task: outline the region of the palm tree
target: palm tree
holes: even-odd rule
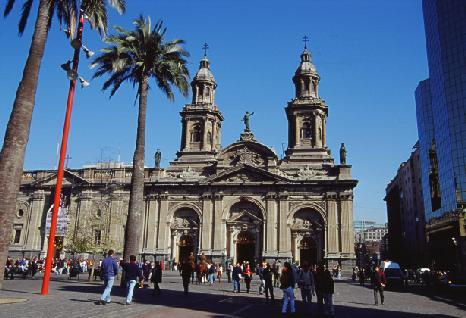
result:
[[[106,74],[110,77],[103,83],[103,90],[110,89],[110,98],[114,95],[124,81],[138,87],[137,95],[139,103],[136,146],[133,158],[133,171],[131,181],[130,199],[125,233],[124,260],[131,255],[137,255],[139,247],[139,241],[141,234],[141,224],[144,207],[144,166],[145,144],[145,132],[147,99],[149,88],[149,80],[153,77],[157,86],[167,97],[172,102],[174,98],[172,87],[176,88],[186,97],[188,90],[189,72],[186,66],[187,61],[184,59],[190,55],[181,45],[185,44],[183,40],[177,39],[167,42],[165,40],[166,29],[160,20],[152,29],[150,17],[146,19],[141,16],[134,21],[135,29],[129,32],[120,27],[115,27],[117,34],[109,37],[104,41],[110,45],[103,49],[101,54],[94,60],[92,65],[98,67],[93,78]]]
[[[39,0],[37,17],[27,60],[23,71],[23,75],[16,92],[16,96],[7,126],[3,144],[0,154],[0,183],[3,187],[0,193],[0,263],[5,263],[10,243],[12,223],[15,214],[17,197],[22,174],[25,151],[29,136],[30,126],[34,106],[40,66],[44,52],[48,33],[55,14],[60,24],[65,24],[70,35],[73,39],[76,28],[77,18],[80,13],[79,7],[87,17],[91,27],[98,30],[99,34],[107,34],[107,13],[105,0]],[[34,0],[26,0],[23,5],[21,17],[18,25],[19,35],[23,34]],[[122,14],[125,10],[125,0],[109,0],[110,4]],[[4,17],[10,14],[16,0],[8,0],[4,12]],[[3,276],[4,267],[0,265],[0,289]]]

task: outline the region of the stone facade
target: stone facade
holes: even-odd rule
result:
[[[293,78],[297,95],[287,104],[286,111],[289,124],[289,145],[284,158],[280,159],[273,150],[257,141],[249,127],[249,122],[237,141],[225,148],[221,148],[221,125],[223,117],[215,102],[216,83],[207,57],[203,57],[198,71],[192,82],[193,100],[181,110],[182,126],[180,149],[175,160],[166,168],[146,168],[144,221],[142,225],[140,253],[146,258],[182,261],[191,251],[197,254],[203,253],[216,261],[256,261],[260,259],[291,259],[316,263],[324,261],[354,262],[353,211],[353,189],[357,183],[350,175],[351,166],[346,164],[335,165],[326,143],[327,104],[318,95],[319,76],[306,48],[301,55],[301,62]],[[78,235],[90,235],[97,243],[111,245],[118,251],[122,250],[128,204],[131,167],[116,165],[111,167],[99,165],[65,172],[64,195],[69,199],[68,210],[69,224],[63,245]],[[23,212],[15,220],[15,229],[20,229],[20,238],[14,240],[10,252],[27,255],[45,254],[46,244],[45,225],[57,174],[53,171],[29,171],[24,173],[18,205]]]

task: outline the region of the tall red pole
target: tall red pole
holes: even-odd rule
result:
[[[59,162],[57,173],[57,179],[53,207],[47,253],[46,258],[45,271],[42,284],[41,295],[47,295],[52,266],[55,236],[58,216],[58,212],[60,205],[60,201],[63,177],[64,173],[64,166],[67,149],[67,146],[72,109],[76,84],[76,79],[70,81],[67,103],[67,107],[63,130],[63,131]],[[84,23],[84,16],[81,10],[79,18],[78,30],[76,40],[82,43],[82,34]],[[74,50],[73,65],[73,70],[77,75],[81,47],[79,46]]]

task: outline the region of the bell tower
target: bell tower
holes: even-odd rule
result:
[[[318,93],[320,77],[311,59],[311,55],[307,48],[307,37],[304,37],[305,45],[304,49],[300,57],[301,61],[292,79],[295,86],[295,97],[290,101],[285,109],[288,121],[288,146],[284,160],[285,163],[300,165],[321,165],[326,163],[331,164],[333,161],[328,150],[326,140],[326,125],[328,112],[328,108],[324,100],[320,98]]]
[[[192,103],[184,106],[181,114],[182,130],[180,150],[177,154],[177,158],[173,164],[178,164],[187,163],[191,166],[200,165],[213,161],[221,146],[221,124],[223,117],[215,103],[215,96],[217,85],[210,69],[210,64],[206,53],[208,46],[204,44],[205,53],[200,62],[199,69],[196,74],[191,83],[192,91]]]

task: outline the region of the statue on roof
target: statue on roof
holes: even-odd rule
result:
[[[155,162],[155,168],[160,168],[161,158],[161,153],[160,149],[156,149],[158,150],[156,151],[154,156]]]
[[[346,165],[346,153],[347,153],[344,143],[341,143],[340,152],[340,164],[342,165]]]
[[[245,125],[245,130],[243,131],[250,132],[250,115],[251,117],[254,113],[255,112],[249,113],[247,110],[242,120],[243,121]]]

